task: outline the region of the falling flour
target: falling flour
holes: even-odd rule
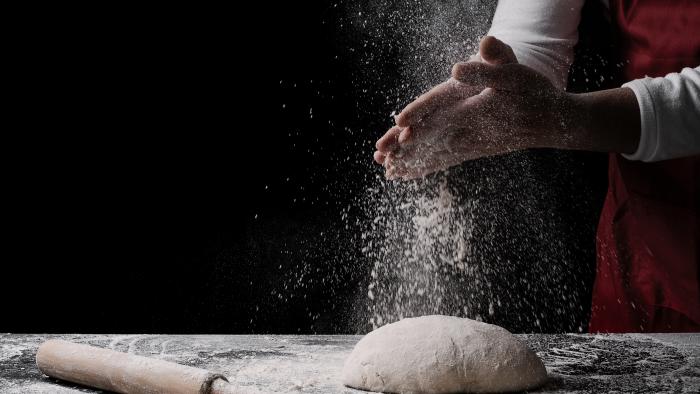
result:
[[[583,331],[588,307],[585,303],[592,279],[593,231],[590,245],[579,242],[595,224],[587,221],[596,213],[579,194],[590,194],[581,161],[563,152],[520,152],[468,162],[417,181],[405,182],[386,182],[379,166],[370,167],[371,153],[369,146],[358,161],[367,164],[360,169],[366,173],[365,192],[348,211],[346,226],[354,227],[361,236],[359,243],[353,238],[353,246],[361,246],[364,265],[355,264],[357,272],[367,273],[367,280],[357,303],[363,307],[350,318],[363,323],[353,330],[359,334],[408,317],[436,314],[458,316],[500,325],[514,331]],[[354,77],[358,109],[365,118],[376,119],[371,134],[362,129],[360,137],[370,146],[392,123],[390,112],[394,114],[424,91],[448,78],[451,66],[475,54],[480,39],[488,30],[497,1],[482,0],[427,2],[415,0],[400,2],[376,0],[365,2],[345,2],[347,17],[339,27],[348,31],[347,50],[358,55],[361,61]]]
[[[473,213],[479,208],[477,199],[463,199],[446,177],[441,176],[414,183],[388,183],[382,180],[374,182],[361,203],[372,223],[363,233],[363,252],[372,265],[367,293],[366,320],[374,329],[406,317],[434,314],[480,317],[472,311],[468,288],[473,286],[472,245]],[[347,3],[348,24],[355,32],[354,38],[363,45],[366,65],[374,67],[379,64],[398,65],[399,76],[393,81],[378,81],[374,78],[358,78],[359,85],[370,84],[359,92],[382,90],[386,93],[386,103],[399,109],[417,95],[448,77],[452,64],[469,57],[477,50],[478,42],[488,27],[495,3],[487,1],[457,1],[435,2],[410,1],[398,3],[385,0]]]
[[[368,292],[370,321],[373,328],[407,317],[439,313],[461,314],[466,311],[467,306],[461,296],[465,287],[465,274],[469,267],[471,232],[472,226],[470,214],[476,202],[459,203],[450,190],[445,179],[438,182],[434,194],[429,188],[427,192],[419,193],[417,185],[407,186],[402,194],[413,196],[398,204],[382,206],[371,231],[385,236],[376,248],[365,249],[374,260]]]

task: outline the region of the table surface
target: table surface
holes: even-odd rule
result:
[[[35,364],[35,354],[39,344],[45,340],[58,338],[166,360],[222,373],[233,383],[254,392],[329,393],[363,393],[341,385],[340,376],[343,362],[361,336],[193,335],[46,335],[0,334],[0,393],[81,393],[97,391],[48,378],[40,373]],[[700,334],[637,334],[603,335],[568,334],[560,335],[533,334],[518,336],[543,359],[551,381],[538,391],[551,393],[628,392],[681,392],[700,393]]]

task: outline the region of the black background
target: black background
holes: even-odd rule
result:
[[[367,219],[358,213],[342,222],[340,210],[354,203],[366,184],[382,171],[371,163],[374,141],[389,125],[390,105],[361,106],[356,76],[362,70],[361,55],[348,49],[354,38],[339,26],[344,11],[331,2],[307,1],[219,9],[191,8],[97,10],[37,10],[31,15],[46,23],[40,30],[23,32],[28,39],[16,61],[18,89],[11,106],[20,121],[13,126],[13,140],[5,144],[5,257],[2,263],[0,332],[92,332],[353,333],[368,330],[356,317],[366,293],[368,269],[351,223]],[[515,276],[522,276],[548,253],[559,256],[562,248],[572,251],[558,280],[578,288],[580,303],[563,312],[571,319],[545,318],[556,295],[546,292],[529,313],[543,316],[544,324],[518,323],[504,313],[492,320],[516,331],[573,331],[585,325],[594,258],[594,228],[605,184],[605,156],[543,151],[525,153],[533,164],[528,181],[512,182],[521,174],[510,166],[512,158],[494,158],[464,165],[464,172],[484,171],[497,178],[490,201],[501,212],[512,211],[512,217],[500,229],[504,255],[513,260]],[[521,236],[531,221],[508,196],[530,193],[548,217],[536,219],[556,223],[531,239]],[[376,79],[390,78],[396,66],[390,63],[373,65]],[[52,18],[59,11],[65,18]]]

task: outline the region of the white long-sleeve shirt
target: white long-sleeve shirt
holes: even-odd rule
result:
[[[569,67],[573,61],[574,47],[578,40],[578,27],[584,0],[500,0],[489,33],[512,47],[519,63],[526,65],[548,77],[556,87],[565,89]],[[641,132],[639,145],[634,153],[623,156],[630,160],[638,160],[651,162],[700,154],[700,65],[695,68],[686,68],[662,77],[637,79],[624,84],[633,91],[639,103],[641,119]]]

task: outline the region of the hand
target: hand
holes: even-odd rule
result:
[[[568,95],[554,87],[547,78],[530,68],[519,64],[511,48],[494,37],[486,37],[481,41],[479,54],[481,59],[457,64],[452,68],[452,78],[428,91],[406,107],[396,118],[396,126],[391,128],[376,144],[375,160],[386,168],[386,178],[414,179],[433,173],[475,158],[490,156],[533,147],[562,146],[564,137],[563,113],[568,106]]]

